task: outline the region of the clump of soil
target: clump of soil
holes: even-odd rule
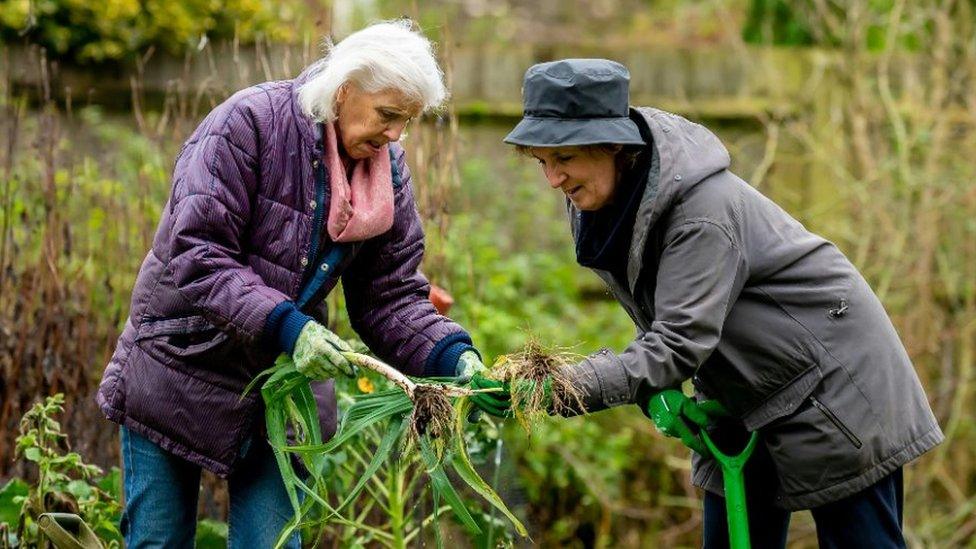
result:
[[[434,385],[417,385],[413,392],[412,432],[417,437],[426,436],[432,439],[449,438],[453,432],[454,420],[454,410],[450,399],[447,393],[442,387]]]
[[[542,417],[553,414],[574,413],[585,411],[580,390],[574,384],[567,372],[567,366],[578,362],[582,358],[561,348],[544,346],[535,340],[530,340],[522,349],[514,353],[506,355],[492,367],[490,376],[495,379],[509,383],[512,404],[511,408],[517,420],[528,430],[533,422]]]

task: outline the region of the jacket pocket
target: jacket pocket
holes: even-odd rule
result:
[[[158,351],[169,357],[182,358],[193,357],[208,353],[219,347],[226,342],[229,336],[200,315],[191,315],[186,317],[145,319],[140,326],[136,340],[145,350],[151,354]]]
[[[810,403],[818,410],[859,450],[862,446],[862,442],[845,423],[832,412],[828,407],[815,397],[811,395],[809,398]]]
[[[793,498],[804,496],[850,481],[877,465],[876,457],[871,450],[876,430],[876,422],[866,402],[841,369],[825,370],[822,381],[815,391],[803,398],[796,411],[765,426],[761,432],[761,438],[773,459],[784,498]]]
[[[821,368],[814,364],[775,393],[768,396],[762,404],[742,416],[742,421],[747,430],[754,431],[759,429],[776,420],[793,414],[820,384],[823,377]]]

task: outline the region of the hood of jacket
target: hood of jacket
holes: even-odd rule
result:
[[[649,107],[631,109],[647,124],[653,140],[651,146],[651,166],[647,176],[647,182],[637,210],[627,261],[628,290],[633,294],[642,264],[642,258],[649,234],[665,212],[687,192],[704,179],[730,167],[730,156],[726,148],[712,132],[704,127],[672,113]],[[579,228],[579,211],[570,204],[573,234],[577,237]]]
[[[652,152],[652,164],[645,190],[636,216],[628,259],[627,275],[629,290],[633,293],[642,263],[642,258],[648,235],[662,215],[685,193],[706,178],[718,172],[729,168],[731,162],[728,150],[712,132],[701,125],[674,114],[654,108],[643,107],[636,110],[647,124],[653,137]]]

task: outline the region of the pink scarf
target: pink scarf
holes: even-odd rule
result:
[[[337,134],[333,124],[326,124],[325,159],[329,174],[331,194],[327,225],[329,236],[336,242],[351,242],[362,241],[382,234],[392,228],[394,209],[394,199],[391,178],[391,166],[388,145],[384,145],[375,157],[356,161],[351,171],[352,175],[348,178],[338,147]]]

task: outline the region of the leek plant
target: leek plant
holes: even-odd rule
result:
[[[272,367],[257,377],[248,390],[267,375],[261,390],[265,405],[268,436],[295,514],[278,537],[278,548],[299,528],[320,528],[326,524],[361,533],[373,542],[390,547],[404,547],[450,509],[469,534],[478,536],[481,530],[447,472],[505,515],[520,535],[527,536],[525,528],[486,481],[475,471],[468,454],[462,430],[471,406],[466,397],[474,392],[441,379],[418,383],[389,366],[367,355],[347,352],[346,357],[359,366],[374,371],[392,383],[392,388],[354,397],[341,422],[335,437],[324,443],[319,426],[317,407],[307,378],[296,370],[289,356],[283,354]],[[329,499],[329,476],[344,468],[359,468],[363,468],[352,488]],[[419,489],[429,489],[433,511],[417,522],[409,516],[408,498]],[[366,523],[368,514],[379,511],[388,516],[385,530]],[[370,498],[353,512],[348,511],[364,490]],[[338,457],[341,452],[352,458],[342,462]],[[425,487],[419,480],[430,478]],[[440,545],[438,528],[433,529]]]

